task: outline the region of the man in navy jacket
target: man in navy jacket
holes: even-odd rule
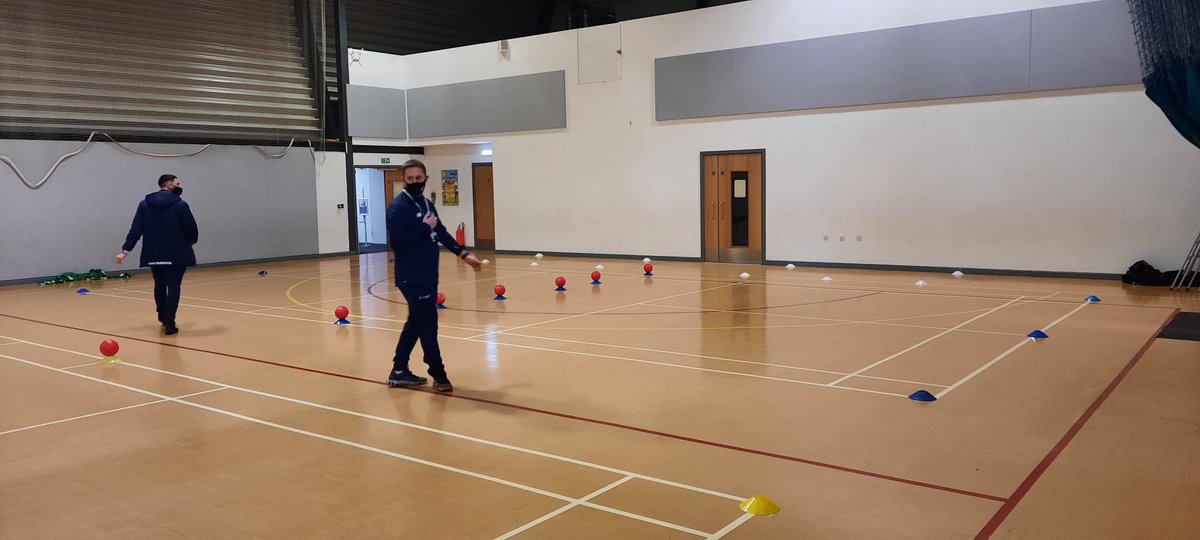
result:
[[[154,280],[154,296],[159,319],[167,336],[178,332],[175,319],[180,299],[180,286],[187,266],[196,266],[196,260],[192,245],[198,241],[198,229],[190,208],[180,197],[182,189],[180,180],[174,175],[164,174],[158,179],[159,191],[149,194],[139,203],[131,226],[121,252],[115,256],[115,262],[121,264],[140,238],[145,238],[140,258],[140,267],[150,267]]]
[[[453,388],[447,376],[440,353],[437,337],[438,325],[436,303],[439,257],[438,242],[478,271],[482,263],[457,243],[440,222],[433,204],[423,196],[427,175],[425,165],[419,160],[409,160],[403,166],[404,191],[393,200],[387,210],[386,219],[390,245],[395,255],[395,282],[407,301],[409,314],[397,345],[388,384],[393,387],[422,385],[428,380],[415,375],[409,370],[409,357],[417,341],[420,341],[430,376],[434,379],[433,389],[442,392],[451,392]]]

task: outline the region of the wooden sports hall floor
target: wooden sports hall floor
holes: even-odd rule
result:
[[[384,382],[406,307],[391,283],[388,253],[189,270],[184,282],[179,335],[163,336],[155,319],[149,276],[84,284],[0,287],[0,538],[913,538],[1195,538],[1200,516],[1200,342],[1154,339],[1177,310],[1200,311],[1200,295],[1122,286],[1119,282],[655,262],[654,278],[642,277],[642,261],[574,258],[498,255],[478,274],[446,255],[442,263],[441,344],[455,393],[387,388]],[[738,502],[762,494],[783,508],[775,515],[743,514]],[[106,338],[120,342],[119,364],[101,365],[97,345]],[[349,307],[351,325],[332,325],[339,304]],[[603,264],[602,286],[588,284],[594,265]],[[939,397],[931,403],[908,399],[920,389]],[[507,301],[493,300],[496,283],[507,286]],[[553,291],[558,274],[569,280],[564,294]],[[1036,343],[1025,336],[1037,328],[1050,336]]]

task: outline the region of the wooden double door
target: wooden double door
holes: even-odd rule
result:
[[[716,152],[702,153],[703,197],[703,260],[713,262],[763,263],[763,212],[764,194],[763,187],[764,151],[748,151],[736,153]]]

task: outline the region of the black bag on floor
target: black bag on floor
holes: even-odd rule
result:
[[[1154,286],[1169,286],[1177,275],[1177,271],[1163,272],[1156,269],[1144,260],[1139,260],[1129,267],[1127,271],[1122,277],[1122,282],[1128,284]]]

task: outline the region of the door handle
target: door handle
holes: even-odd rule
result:
[[[716,201],[712,201],[710,207],[710,219],[716,219],[717,216]]]
[[[726,204],[723,200],[720,204],[720,219],[724,219],[724,212]]]

